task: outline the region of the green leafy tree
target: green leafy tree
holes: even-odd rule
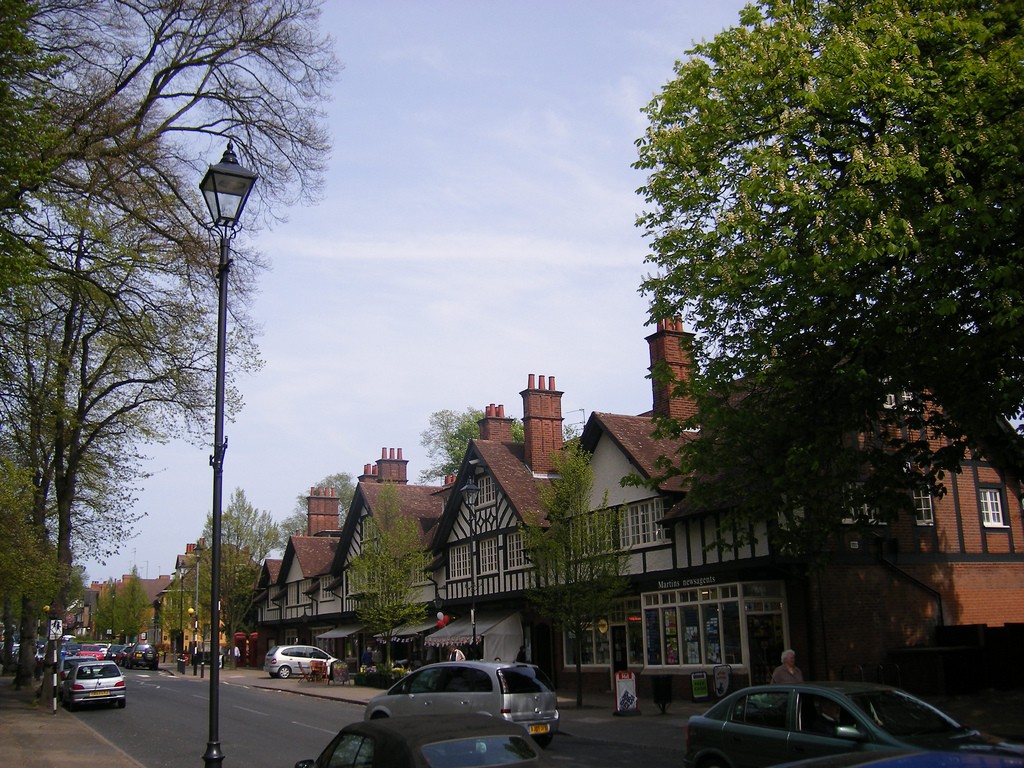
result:
[[[552,621],[555,627],[575,638],[581,638],[603,618],[607,618],[627,588],[628,552],[619,547],[620,516],[617,509],[607,507],[607,496],[592,510],[594,483],[591,456],[574,441],[555,457],[554,468],[556,476],[549,484],[541,487],[542,516],[524,519],[524,548],[532,565],[533,586],[527,592],[528,600],[540,615]],[[583,706],[582,675],[582,655],[577,651],[575,658],[577,707]]]
[[[429,563],[418,520],[401,509],[400,500],[394,485],[385,483],[371,514],[363,518],[359,553],[349,562],[350,576],[354,592],[358,594],[357,615],[370,634],[384,636],[386,644],[385,662],[390,669],[392,658],[392,641],[395,630],[404,624],[421,621],[425,618],[425,605],[414,601],[416,587],[427,579]]]
[[[2,232],[20,239],[3,252],[38,254],[32,281],[14,280],[0,307],[0,442],[15,465],[40,474],[33,488],[32,529],[43,548],[51,530],[59,589],[47,600],[60,612],[66,605],[75,548],[102,556],[117,550],[121,533],[111,522],[132,505],[144,444],[206,432],[215,364],[210,344],[216,322],[216,252],[207,233],[207,213],[196,183],[229,141],[261,180],[247,212],[253,222],[281,219],[283,205],[317,199],[329,145],[320,104],[336,69],[331,40],[317,31],[318,0],[223,0],[214,9],[199,0],[166,4],[103,0],[75,0],[59,3],[3,4],[0,28],[13,53],[0,61],[11,91],[0,90],[0,117],[6,117],[0,145],[0,184]],[[251,249],[237,242],[232,254],[232,325],[229,377],[260,366],[246,305],[265,261]],[[40,605],[22,602],[22,640],[31,647]],[[45,157],[45,166],[17,166],[27,136],[45,150],[24,157]],[[228,405],[233,412],[241,403],[229,380]]]
[[[221,571],[220,584],[221,606],[220,617],[229,645],[236,630],[250,629],[254,621],[254,609],[255,587],[263,561],[280,540],[280,531],[269,512],[257,509],[248,501],[243,490],[237,487],[222,514],[221,537]],[[204,535],[208,541],[212,538],[212,520],[208,519]]]
[[[642,192],[648,208],[638,221],[651,241],[650,261],[657,269],[643,282],[655,319],[683,317],[694,329],[692,378],[678,383],[678,392],[695,398],[700,415],[690,423],[662,423],[668,433],[699,425],[702,439],[687,441],[675,469],[692,479],[691,505],[734,511],[732,534],[751,529],[751,521],[786,521],[775,529],[784,550],[814,552],[852,509],[871,509],[875,519],[888,520],[910,510],[913,487],[942,491],[942,477],[977,450],[1005,468],[1022,466],[1021,441],[1004,419],[1020,417],[1024,400],[1024,171],[1018,152],[1024,128],[1024,48],[1021,3],[892,0],[859,2],[789,2],[766,0],[743,9],[739,24],[696,48],[646,110],[651,125],[640,141],[637,167],[650,173]]]
[[[94,620],[97,635],[108,638],[115,638],[123,642],[131,642],[136,640],[142,631],[147,631],[153,617],[153,606],[137,573],[137,569],[133,567],[131,574],[123,579],[120,583],[110,580],[104,584],[99,593]]]
[[[456,475],[461,466],[469,441],[479,437],[479,422],[484,416],[484,412],[470,407],[461,413],[450,410],[442,410],[432,413],[429,419],[429,427],[421,433],[420,445],[424,447],[431,462],[430,466],[420,472],[419,481],[425,483],[441,479],[448,475]],[[520,442],[524,441],[524,428],[521,420],[515,419],[512,424],[512,435],[514,441]]]
[[[34,624],[39,617],[33,610],[34,605],[43,605],[56,591],[55,555],[51,544],[33,523],[32,512],[34,501],[32,473],[20,468],[0,454],[0,528],[4,533],[0,540],[0,598],[3,604],[3,618],[4,640],[2,655],[3,669],[15,669],[15,683],[18,687],[31,683],[34,664],[34,643],[21,642],[18,658],[13,653],[13,638],[19,634],[19,625]]]
[[[20,216],[26,212],[25,193],[42,184],[51,168],[53,160],[48,144],[54,137],[53,111],[42,96],[50,64],[41,55],[30,33],[35,4],[22,0],[3,0],[0,4],[0,125],[4,126],[0,139],[0,290],[29,278],[38,265],[35,260],[36,250],[20,236],[17,225]]]
[[[355,483],[351,475],[343,472],[329,475],[318,482],[311,485],[310,488],[333,488],[339,500],[339,509],[338,530],[343,527],[345,516],[350,505],[355,492]],[[289,537],[297,532],[305,533],[308,526],[308,497],[304,494],[298,494],[292,513],[279,524],[281,538],[278,546],[282,549],[286,547]]]

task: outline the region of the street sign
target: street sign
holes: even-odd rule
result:
[[[49,624],[48,639],[56,641],[61,639],[63,632],[62,620],[58,619],[50,619]]]

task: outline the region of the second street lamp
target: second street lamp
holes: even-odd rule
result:
[[[482,655],[477,650],[476,617],[477,571],[476,511],[475,506],[477,501],[479,489],[471,476],[466,483],[460,490],[463,500],[468,508],[471,537],[471,612],[472,640],[471,651],[473,658],[479,659]]]
[[[219,288],[215,407],[213,453],[210,458],[213,474],[213,499],[211,529],[211,594],[210,617],[211,636],[210,657],[209,738],[203,758],[206,766],[218,766],[224,759],[219,738],[219,665],[216,661],[219,656],[221,535],[224,455],[227,446],[224,431],[227,299],[228,279],[230,268],[230,240],[234,237],[240,216],[258,176],[239,164],[230,141],[220,163],[209,168],[200,185],[212,218],[211,228],[219,234],[220,252],[218,271]]]

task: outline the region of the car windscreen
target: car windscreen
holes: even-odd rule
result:
[[[849,698],[872,720],[887,732],[896,736],[907,736],[944,733],[963,729],[960,725],[926,703],[897,691],[884,690],[850,694]]]
[[[506,765],[538,760],[538,754],[535,748],[523,737],[512,735],[492,735],[443,741],[423,745],[420,750],[428,765],[438,768],[449,768],[455,766],[466,768]]]
[[[543,673],[538,668],[522,665],[524,666],[507,667],[497,670],[502,682],[503,692],[510,694],[549,692],[553,690],[553,686]]]

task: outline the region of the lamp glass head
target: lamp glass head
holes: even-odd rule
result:
[[[248,197],[255,185],[257,177],[256,173],[239,165],[230,142],[219,164],[210,166],[200,185],[214,225],[221,226],[234,227],[242,213]]]

